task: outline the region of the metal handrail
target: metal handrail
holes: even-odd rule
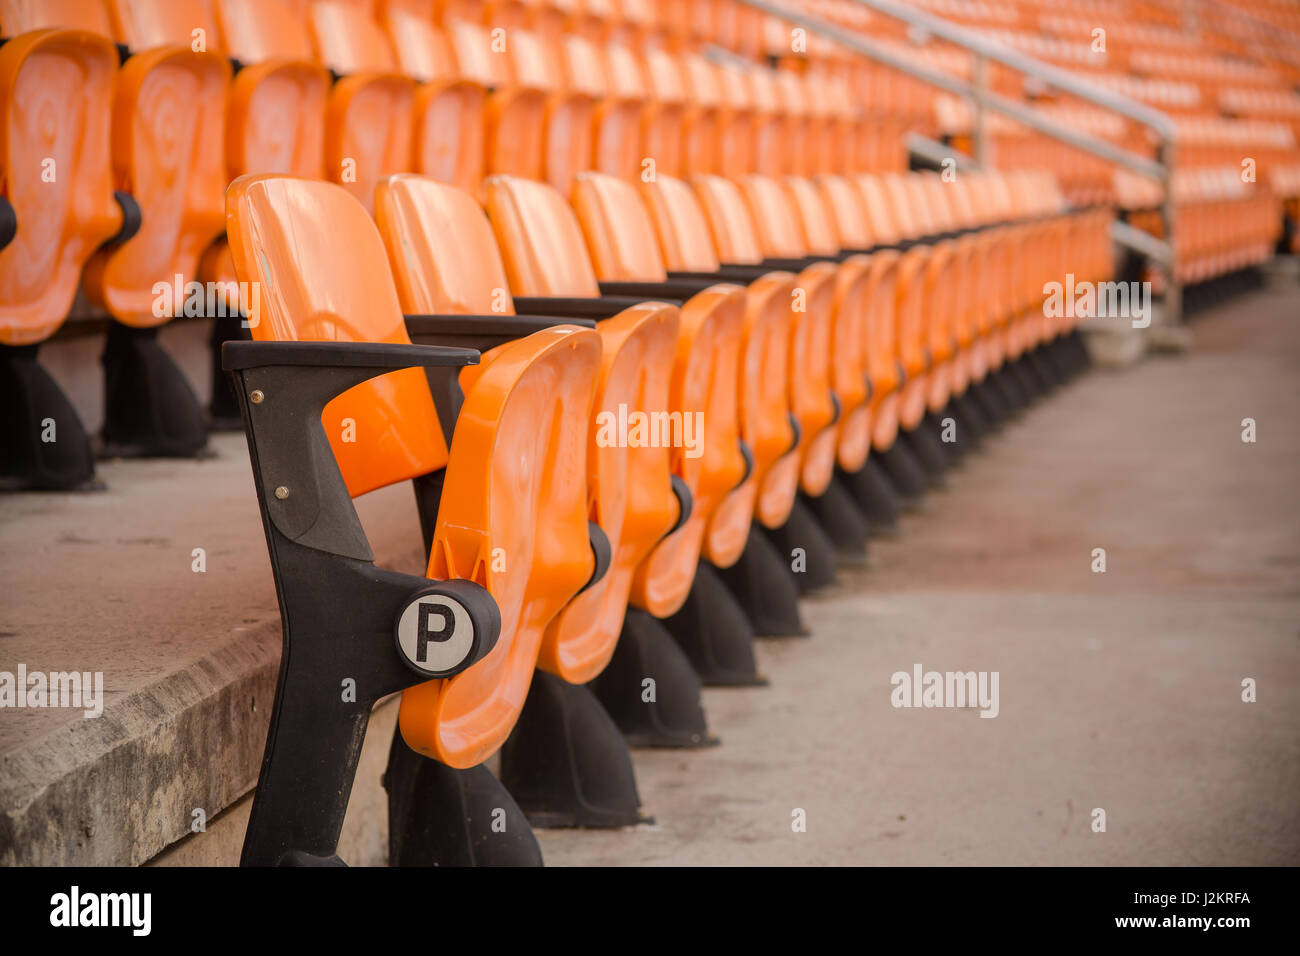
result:
[[[1168,322],[1177,323],[1181,318],[1181,287],[1177,279],[1175,247],[1175,212],[1172,183],[1175,155],[1176,125],[1168,115],[1121,94],[1098,86],[970,30],[891,0],[855,0],[862,5],[967,50],[972,55],[974,84],[923,65],[885,46],[801,10],[765,0],[737,0],[744,5],[825,36],[844,47],[923,82],[963,98],[972,105],[975,120],[974,139],[977,165],[986,165],[986,113],[997,112],[1029,128],[1138,173],[1156,179],[1163,187],[1161,210],[1165,238],[1142,242],[1142,251],[1155,260],[1165,273],[1165,313]],[[1046,85],[1126,117],[1151,129],[1158,139],[1158,157],[1155,161],[1098,137],[1083,133],[1049,118],[1033,108],[989,90],[987,64],[990,60],[1042,81]],[[1115,237],[1129,245],[1127,232]]]

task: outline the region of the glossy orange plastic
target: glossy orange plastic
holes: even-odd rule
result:
[[[602,671],[614,653],[628,602],[637,603],[632,587],[634,575],[679,516],[669,483],[670,449],[661,446],[619,447],[602,437],[612,434],[622,411],[653,414],[670,409],[670,375],[678,333],[679,313],[675,307],[662,303],[647,303],[626,309],[598,326],[602,349],[602,362],[588,447],[590,515],[610,539],[614,554],[605,577],[565,606],[547,630],[538,665],[574,683],[586,682]]]
[[[117,52],[105,37],[82,31],[33,29],[9,40],[0,49],[0,184],[16,215],[18,228],[10,244],[0,251],[0,343],[12,346],[38,343],[48,338],[62,323],[74,299],[83,266],[96,249],[120,229],[122,213],[114,200],[110,148],[110,117]],[[6,32],[15,22],[10,3],[0,7]]]
[[[903,230],[894,217],[890,202],[881,179],[873,174],[860,174],[852,180],[860,192],[871,235],[876,244],[891,245],[904,238]]]
[[[342,77],[332,87],[327,105],[324,147],[326,177],[342,185],[368,210],[372,209],[375,185],[383,176],[409,170],[411,164],[415,82],[397,72],[394,56],[382,31],[366,9],[337,0],[317,0],[309,6],[307,22],[313,48],[320,62]]]
[[[917,246],[909,249],[901,255],[896,272],[895,297],[895,321],[898,358],[906,376],[900,393],[898,414],[901,427],[910,430],[915,428],[924,416],[928,391],[926,376],[929,369],[929,361],[926,347],[926,318],[924,308],[924,271],[930,256],[930,248]]]
[[[605,81],[605,97],[597,106],[593,117],[594,133],[592,169],[631,180],[640,176],[643,157],[641,124],[648,104],[649,93],[642,65],[627,46],[612,44],[605,48],[603,62]]]
[[[444,489],[427,574],[434,579],[465,578],[485,586],[502,611],[501,638],[488,656],[455,678],[424,683],[404,692],[398,718],[407,745],[457,768],[477,765],[503,743],[523,706],[545,625],[591,576],[594,563],[586,537],[586,429],[600,353],[598,337],[589,330],[554,328],[501,348],[467,394],[448,456],[421,369],[390,373],[349,390],[328,405],[322,420],[342,473],[353,495],[445,466]],[[253,331],[258,338],[408,342],[396,290],[388,274],[383,244],[363,208],[338,186],[280,176],[251,176],[238,179],[229,190],[229,237],[240,278],[262,284],[262,320]],[[355,442],[341,441],[343,420],[348,418]]]
[[[188,46],[153,48],[131,56],[118,71],[114,97],[112,138],[116,187],[133,195],[143,213],[140,229],[128,242],[99,251],[88,263],[82,282],[88,298],[126,325],[151,328],[171,320],[172,311],[156,308],[156,283],[193,280],[203,251],[220,235],[224,225],[223,195],[227,180],[225,164],[225,108],[232,67],[224,57],[212,52],[195,53]]]
[[[223,142],[226,86],[230,75],[230,65],[217,54],[192,51],[188,42],[182,47],[155,48],[136,53],[118,70],[114,84],[110,138],[115,188],[133,194],[143,213],[142,226],[132,239],[118,246],[99,250],[86,264],[82,282],[89,299],[126,324],[150,328],[170,320],[172,312],[156,308],[155,284],[194,277],[200,255],[221,230],[221,193],[225,185]],[[154,42],[168,23],[167,11],[145,1],[128,21],[114,22],[104,4],[87,0],[56,0],[40,4],[11,3],[0,9],[0,22],[6,32],[51,27],[82,29],[103,35],[134,48]]]
[[[419,81],[414,100],[413,163],[416,171],[472,192],[477,190],[484,173],[484,119],[486,107],[486,92],[481,82],[460,72],[451,43],[447,35],[435,28],[427,16],[407,10],[390,8],[385,15],[384,24],[400,70]]]
[[[701,54],[686,53],[679,57],[679,66],[687,95],[686,106],[682,121],[682,166],[684,174],[712,174],[720,171],[718,150],[723,106],[723,96],[719,68]]]
[[[830,361],[831,382],[841,410],[837,429],[836,460],[848,472],[856,472],[866,460],[870,445],[869,436],[870,428],[866,361],[867,323],[870,304],[868,298],[871,261],[865,254],[842,256],[838,264],[833,295]],[[809,178],[791,176],[786,178],[784,185],[807,242],[807,252],[813,255],[836,256],[846,246],[817,188]]]
[[[893,249],[871,253],[866,289],[863,294],[866,305],[865,333],[863,346],[867,375],[871,385],[871,417],[873,432],[877,431],[875,424],[883,402],[900,384],[894,338],[894,311],[895,279],[891,271],[897,267],[899,256]],[[852,179],[823,173],[814,179],[830,213],[844,249],[867,249],[877,244],[875,229],[880,229],[888,236],[894,234],[892,225],[882,213],[873,221],[862,192]],[[876,447],[887,447],[896,428],[896,418],[892,423],[886,420],[880,433],[885,444],[876,443]]]
[[[670,448],[663,440],[634,441],[630,417],[636,413],[671,423],[669,396],[680,322],[679,309],[665,303],[648,303],[627,309],[597,325],[602,345],[602,371],[591,425],[590,474],[591,515],[610,539],[614,556],[609,571],[559,617],[548,631],[541,659],[542,666],[575,676],[597,674],[614,651],[636,570],[676,521],[680,510],[670,485]],[[582,297],[600,294],[577,217],[559,193],[547,184],[498,175],[485,181],[486,206],[496,234],[512,289],[523,295]],[[683,440],[687,422],[679,419]]]
[[[485,173],[540,178],[544,175],[546,114],[550,85],[556,78],[539,69],[543,60],[536,50],[540,40],[526,31],[513,29],[493,40],[485,30],[461,26],[453,40],[459,50],[460,43],[470,44],[474,58],[491,57],[508,68],[498,85],[489,95],[486,110],[485,153]]]
[[[957,301],[956,294],[960,281],[961,262],[956,255],[958,247],[951,239],[934,244],[921,276],[921,295],[925,311],[925,326],[923,333],[928,364],[926,402],[929,411],[937,413],[946,406],[951,390],[952,361],[955,353],[955,312]]]
[[[796,277],[790,272],[773,271],[750,283],[746,303],[745,331],[740,378],[741,433],[754,455],[753,492],[754,515],[765,527],[780,527],[788,517],[798,489],[801,458],[791,422],[793,362],[790,343],[801,340],[797,334],[797,316],[792,307]],[[733,181],[715,176],[699,176],[692,179],[695,195],[713,240],[717,261],[740,264],[759,264],[764,256],[756,240],[756,228],[739,188]],[[669,248],[683,248],[680,226],[691,223],[690,206],[674,193],[673,181],[660,178],[661,200],[651,202],[651,208],[661,210],[656,216],[679,237]],[[705,548],[732,549],[736,541],[715,539],[712,527]],[[739,501],[729,499],[720,509],[714,524],[729,516]]]
[[[687,92],[675,57],[663,49],[653,48],[644,52],[645,72],[651,100],[646,106],[642,122],[642,138],[643,158],[653,160],[656,175],[681,176],[683,168],[683,119],[686,109]]]
[[[62,28],[80,30],[112,39],[113,34],[107,8],[102,0],[0,0],[0,34],[10,39],[34,30]]]
[[[832,477],[838,439],[831,364],[835,288],[838,270],[833,262],[815,262],[799,271],[790,305],[796,316],[789,348],[791,409],[800,425],[800,485],[809,495],[821,495]],[[779,182],[769,177],[753,175],[741,179],[741,189],[755,224],[760,247],[766,258],[804,258],[808,253],[807,241],[797,216]]]
[[[754,141],[756,125],[755,112],[747,76],[739,67],[727,66],[716,70],[721,106],[718,119],[716,150],[714,158],[714,171],[721,175],[736,176],[755,171]]]
[[[397,174],[380,181],[376,194],[376,221],[385,244],[403,310],[409,314],[515,314],[515,310],[498,248],[487,218],[472,196],[454,187],[414,174]]]
[[[382,245],[370,221],[344,191],[325,183],[278,175],[257,175],[238,178],[229,189],[227,231],[237,274],[245,281],[258,281],[260,313],[251,333],[258,340],[409,342]],[[380,376],[349,390],[327,405],[323,420],[348,488],[354,496],[444,467],[448,453],[422,370],[408,369]],[[364,442],[343,442],[344,419],[352,419],[354,435],[386,436]],[[348,235],[349,243],[339,243],[338,235]]]
[[[738,285],[718,283],[694,295],[683,304],[668,404],[669,411],[692,417],[701,424],[695,449],[672,448],[671,471],[682,479],[692,494],[692,508],[685,525],[659,543],[638,569],[632,587],[632,603],[662,618],[676,612],[687,598],[706,531],[723,499],[738,486],[746,471],[739,446],[738,379],[746,291]],[[602,280],[662,282],[668,279],[648,210],[634,185],[598,172],[579,174],[572,202],[584,232],[597,276]],[[752,512],[733,514],[731,535],[747,535]]]
[[[567,196],[572,189],[575,175],[592,167],[595,137],[595,117],[598,104],[605,94],[604,66],[596,46],[581,36],[568,35],[555,38],[543,45],[548,70],[552,71],[554,91],[549,98],[547,106],[543,172],[546,181]]]

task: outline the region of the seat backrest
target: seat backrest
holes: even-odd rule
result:
[[[643,184],[641,190],[655,227],[661,255],[667,269],[674,271],[710,273],[717,271],[720,264],[710,233],[710,228],[699,201],[688,183],[674,177],[660,175],[655,181]]]
[[[583,36],[560,35],[540,38],[539,47],[547,66],[552,93],[546,113],[544,176],[549,183],[566,195],[571,191],[576,173],[592,167],[596,104],[604,97],[606,86],[603,63],[596,46]]]
[[[383,24],[387,38],[393,51],[396,63],[403,73],[421,82],[458,76],[458,69],[450,41],[444,33],[436,28],[430,19],[413,11],[391,7],[385,10]]]
[[[566,35],[554,46],[558,61],[562,87],[566,92],[598,98],[608,95],[608,79],[601,49],[589,40],[580,36]]]
[[[719,113],[723,100],[719,68],[699,54],[686,53],[679,56],[679,65],[687,92],[688,106],[683,134],[682,167],[687,174],[707,174],[717,172]]]
[[[880,183],[886,207],[902,238],[909,239],[916,238],[924,234],[925,228],[921,218],[921,211],[916,208],[914,194],[907,175],[892,173],[881,176]]]
[[[0,46],[0,184],[17,220],[17,231],[0,253],[0,344],[23,345],[44,341],[61,325],[75,297],[83,267],[92,254],[121,227],[122,213],[114,201],[110,140],[110,124],[117,53],[110,40],[70,29],[20,35]],[[29,22],[13,15],[12,3],[0,7],[0,28],[22,30]]]
[[[820,174],[814,178],[815,185],[832,217],[834,226],[845,249],[867,249],[875,244],[870,222],[862,195],[848,179],[832,174]]]
[[[650,91],[643,66],[632,49],[625,45],[617,43],[606,44],[604,52],[607,95],[615,99],[641,101],[650,96]]]
[[[184,46],[220,52],[219,37],[210,5],[200,0],[108,0],[108,7],[116,38],[134,52],[164,46]]]
[[[64,28],[82,30],[112,39],[113,31],[107,8],[102,0],[0,0],[0,35],[9,38],[40,29]]]
[[[897,242],[904,237],[904,232],[894,217],[891,204],[883,182],[877,174],[861,174],[853,179],[862,198],[874,241],[878,244],[889,245]]]
[[[309,7],[307,20],[314,47],[322,62],[337,74],[346,75],[358,73],[396,71],[397,65],[392,48],[380,27],[365,7],[342,0],[313,0]]]
[[[737,67],[722,67],[716,71],[720,86],[723,108],[719,123],[714,159],[714,172],[734,177],[755,171],[754,144],[756,124],[754,106],[747,77]]]
[[[214,7],[219,46],[231,56],[249,66],[240,81],[232,83],[227,114],[226,172],[232,179],[249,172],[280,172],[311,178],[324,177],[323,149],[326,105],[330,82],[328,71],[314,62],[305,27],[293,18],[290,8],[281,0],[216,0]],[[269,59],[274,66],[262,66]]]
[[[294,15],[294,11],[285,0],[213,0],[221,47],[231,57],[245,64],[260,63],[274,59],[282,59],[310,62],[316,60],[306,24]]]
[[[529,30],[513,29],[505,37],[506,47],[505,57],[511,71],[511,80],[515,85],[550,92],[558,91],[564,85],[556,46],[549,39]]]
[[[410,343],[381,238],[364,208],[338,185],[278,175],[254,175],[235,179],[228,192],[228,236],[237,274],[242,281],[258,283],[259,319],[251,330],[258,340]],[[447,448],[423,371],[407,369],[376,377],[343,393],[327,405],[322,420],[350,494],[355,495],[437,470],[447,464]]]
[[[645,76],[652,101],[647,110],[643,126],[643,148],[645,157],[653,160],[658,174],[680,175],[683,168],[683,132],[682,115],[685,109],[686,89],[676,57],[662,49],[652,48],[644,52]]]
[[[572,205],[586,238],[587,247],[596,275],[603,281],[666,281],[667,275],[650,215],[637,188],[624,180],[603,173],[585,172],[576,177],[572,198]]]
[[[756,226],[759,245],[765,257],[776,258],[801,258],[809,254],[808,238],[787,194],[782,188],[781,182],[773,178],[759,175],[750,175],[742,178],[740,186]]]
[[[493,42],[489,33],[477,22],[455,19],[445,24],[444,28],[460,75],[490,89],[504,85],[510,79],[505,57],[493,51]]]
[[[387,251],[403,311],[413,314],[515,314],[504,267],[487,217],[472,197],[458,188],[419,175],[399,174],[381,180],[376,190],[375,217]]]
[[[841,245],[840,236],[823,200],[812,180],[797,175],[784,178],[784,185],[803,230],[808,254],[819,256],[830,256],[839,252]]]
[[[902,199],[901,204],[913,217],[919,234],[925,236],[937,234],[944,230],[938,219],[925,183],[925,177],[917,172],[900,177]]]
[[[205,6],[195,12],[203,16],[206,50],[198,51],[192,35],[166,4],[145,1],[137,4],[114,3],[115,17],[124,31],[115,38],[130,47],[137,42],[148,47],[134,50],[118,71],[112,113],[114,128],[112,144],[116,177],[136,201],[142,213],[140,228],[129,241],[103,250],[89,261],[82,283],[89,299],[129,326],[152,327],[170,321],[173,313],[158,309],[155,284],[178,275],[186,281],[195,277],[203,251],[220,235],[224,221],[223,192],[228,181],[225,160],[227,94],[233,69],[225,56],[214,51],[219,37]],[[156,45],[161,39],[175,39],[163,46]]]
[[[704,212],[719,260],[728,264],[759,264],[765,256],[757,236],[757,229],[752,214],[738,185],[732,181],[718,176],[700,175],[691,178],[692,186]]]
[[[604,48],[601,62],[606,98],[596,111],[592,162],[593,169],[631,179],[640,175],[644,158],[642,124],[644,112],[649,93],[642,65],[630,48],[617,44],[609,44]]]
[[[806,92],[798,74],[784,69],[776,71],[773,77],[780,111],[782,134],[788,145],[784,155],[786,166],[783,172],[810,175],[816,162],[814,155],[819,147],[816,135],[816,125],[812,122]]]
[[[559,192],[548,184],[509,176],[490,176],[484,181],[485,203],[502,256],[511,290],[517,295],[540,296],[597,297],[600,293],[580,225],[572,209]]]

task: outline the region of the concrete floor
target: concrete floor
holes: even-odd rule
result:
[[[722,747],[696,752],[638,751],[635,757],[642,801],[658,823],[621,831],[539,832],[548,864],[1275,864],[1300,862],[1300,640],[1300,289],[1257,293],[1196,322],[1192,354],[1090,375],[1038,405],[987,443],[892,541],[873,541],[870,569],[844,572],[838,587],[803,603],[812,638],[762,642],[758,651],[770,688],[706,690],[705,706]],[[242,436],[221,435],[208,462],[108,462],[105,494],[3,496],[0,509],[0,668],[104,670],[105,717],[90,721],[68,711],[0,711],[0,862],[137,863],[173,845],[178,861],[234,863],[260,756],[279,647],[279,620]],[[890,675],[918,664],[927,670],[1000,672],[1000,716],[981,720],[973,710],[892,708]],[[410,490],[394,488],[366,496],[358,505],[381,564],[413,571],[423,567]],[[381,863],[384,844],[379,764],[358,775],[343,852],[352,863]],[[225,823],[186,840],[194,807]],[[377,721],[367,745],[385,752],[392,719]],[[1255,418],[1259,441],[1243,445],[1240,421]],[[1242,703],[1241,680],[1258,681],[1258,702]],[[1107,573],[1089,570],[1096,547],[1107,549]],[[1106,833],[1090,830],[1093,808],[1106,810]],[[192,572],[193,548],[206,549],[207,572]],[[806,833],[791,832],[794,809],[806,811]]]
[[[539,833],[547,864],[1088,864],[1195,865],[1300,864],[1300,320],[1295,289],[1258,293],[1193,324],[1194,348],[1188,357],[1153,359],[1121,372],[1098,371],[1036,406],[988,443],[918,515],[907,516],[897,540],[872,542],[871,566],[803,605],[812,638],[761,642],[759,658],[770,688],[706,690],[705,705],[720,748],[693,752],[638,751],[635,758],[642,800],[657,824],[613,832]],[[982,720],[974,710],[893,708],[890,675],[919,663],[927,670],[1000,672],[1000,715]],[[1241,420],[1256,419],[1257,443],[1241,442]],[[1242,702],[1242,678],[1257,680],[1257,703]],[[1092,573],[1092,550],[1106,549],[1107,571]],[[1092,832],[1093,809],[1106,810],[1106,832]],[[806,811],[806,832],[792,832],[793,809]]]

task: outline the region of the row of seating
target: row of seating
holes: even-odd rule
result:
[[[78,487],[91,479],[89,444],[77,438],[76,417],[34,364],[36,351],[62,324],[80,282],[89,300],[114,319],[107,353],[104,437],[108,454],[193,455],[205,441],[206,429],[191,389],[156,342],[157,328],[181,312],[181,301],[159,302],[158,283],[215,282],[224,309],[234,313],[233,273],[221,233],[220,202],[227,181],[244,173],[272,170],[333,179],[368,205],[380,176],[412,169],[474,190],[487,172],[541,176],[566,189],[576,170],[591,167],[626,176],[725,171],[740,174],[754,164],[769,172],[877,169],[897,161],[881,154],[871,123],[851,109],[844,93],[808,85],[793,72],[723,70],[697,54],[593,46],[578,36],[552,40],[518,29],[499,42],[482,27],[452,20],[446,33],[394,4],[386,20],[393,45],[362,7],[339,2],[315,2],[302,20],[276,1],[66,0],[46,5],[10,4],[0,7],[0,32],[24,41],[5,45],[3,66],[15,85],[5,178],[12,230],[2,258],[6,303],[0,345],[22,348],[18,373],[68,425],[59,449],[23,448],[24,481],[42,487]],[[148,392],[120,386],[137,367],[148,367],[153,386]],[[805,104],[830,103],[839,111],[806,112]],[[733,153],[750,142],[748,128],[756,128],[754,151]],[[27,92],[38,83],[46,96]]]
[[[626,626],[627,604],[662,620],[680,611],[696,585],[700,557],[717,569],[755,561],[751,520],[777,535],[785,529],[816,555],[815,523],[790,522],[800,495],[843,520],[862,519],[853,498],[826,500],[831,483],[860,476],[872,447],[884,455],[963,394],[1026,352],[1070,365],[1064,344],[1073,319],[1043,315],[1040,288],[1068,261],[1087,275],[1105,274],[1107,254],[1099,216],[1062,216],[1049,182],[980,177],[952,195],[993,200],[919,227],[867,211],[860,184],[844,178],[785,183],[751,175],[739,183],[706,174],[688,183],[666,176],[639,188],[606,174],[583,172],[569,203],[548,183],[492,175],[483,184],[487,218],[463,190],[409,173],[380,180],[372,225],[359,202],[335,185],[277,175],[240,177],[229,191],[229,235],[238,275],[267,289],[253,337],[292,345],[280,351],[260,342],[227,344],[227,363],[236,374],[274,559],[294,536],[288,513],[296,491],[263,463],[265,441],[277,458],[307,431],[328,437],[348,495],[406,479],[437,480],[420,501],[430,544],[429,580],[473,582],[490,594],[501,618],[495,644],[441,668],[449,674],[423,684],[407,673],[399,725],[404,745],[448,768],[476,768],[526,722],[529,756],[503,754],[502,781],[535,796],[537,745],[565,747],[553,713],[529,720],[526,703],[540,693],[566,716],[585,711],[578,691],[618,653],[637,657],[634,681],[602,678],[600,694],[616,715],[637,700],[645,673],[673,674],[659,684],[692,693],[690,666],[664,670],[673,645]],[[621,407],[704,417],[704,454],[694,461],[679,447],[612,447],[599,441],[600,422]],[[328,800],[284,820],[253,812],[245,861],[282,862],[305,816],[342,824]],[[581,777],[564,807],[553,790],[526,810],[569,820],[636,820],[591,796],[597,781]],[[454,380],[395,371],[334,396],[351,382],[389,368],[449,359],[446,347],[474,343],[484,355]],[[317,654],[299,655],[291,633],[305,583],[281,560],[275,570],[286,613],[286,666],[317,667]],[[443,351],[389,349],[389,365],[341,347],[299,360],[303,344],[318,341],[441,344]],[[784,559],[771,553],[761,574],[768,599],[794,587]],[[346,526],[350,505],[316,494],[316,528]],[[353,714],[331,739],[317,722],[318,748],[345,750],[364,714]],[[316,395],[324,425],[302,412],[295,379],[329,385]],[[267,763],[256,800],[273,805],[287,782]],[[290,698],[286,670],[276,711],[322,706],[311,694]],[[429,807],[409,804],[399,832],[424,831]],[[269,751],[284,748],[276,736],[300,726],[301,716],[274,718]],[[362,625],[354,611],[334,610],[340,642]],[[278,400],[300,406],[268,427],[261,424]],[[257,376],[282,368],[290,373],[272,395]],[[722,680],[737,682],[735,633]],[[940,237],[900,249],[887,247],[919,232]],[[588,758],[570,752],[561,764],[580,768]],[[344,438],[343,420],[355,422],[355,442]],[[689,662],[710,675],[709,654]],[[762,608],[745,608],[762,631]],[[574,319],[598,317],[594,333]]]

